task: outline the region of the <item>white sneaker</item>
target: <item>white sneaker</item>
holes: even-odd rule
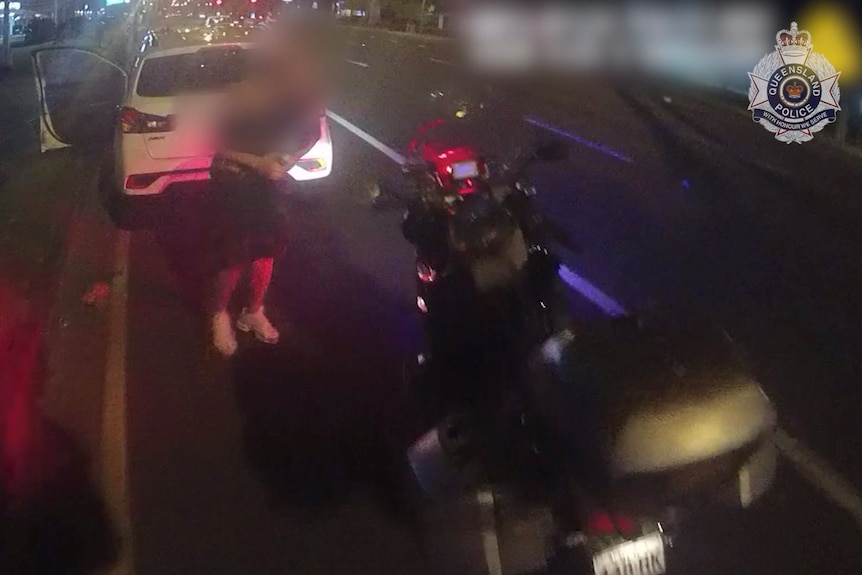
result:
[[[212,317],[211,324],[212,334],[214,347],[225,357],[230,357],[235,353],[238,347],[238,343],[231,322],[230,314],[227,311],[215,313]]]
[[[266,316],[262,307],[258,312],[252,314],[243,309],[242,313],[237,321],[237,328],[244,332],[253,332],[256,338],[263,343],[274,344],[278,342],[279,338],[279,333]]]

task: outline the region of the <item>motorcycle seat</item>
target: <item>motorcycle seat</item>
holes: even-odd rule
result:
[[[620,321],[598,327],[559,333],[549,339],[535,355],[530,367],[529,394],[536,410],[551,432],[570,448],[601,468],[603,476],[616,480],[641,474],[654,474],[683,469],[739,451],[756,443],[775,426],[776,416],[772,406],[754,379],[735,356],[731,343],[723,337],[689,331],[670,335],[650,333]]]

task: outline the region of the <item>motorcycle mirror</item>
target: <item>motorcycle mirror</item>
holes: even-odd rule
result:
[[[535,157],[540,160],[545,161],[558,161],[567,158],[569,149],[565,143],[559,140],[555,140],[541,145],[535,150]]]

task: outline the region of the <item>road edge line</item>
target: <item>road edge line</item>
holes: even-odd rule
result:
[[[119,230],[114,248],[114,274],[111,285],[111,301],[109,313],[107,361],[103,394],[101,455],[102,459],[102,483],[107,507],[119,539],[119,548],[116,562],[108,571],[108,575],[132,575],[134,571],[132,530],[128,481],[126,382],[127,315],[130,233],[124,230]]]

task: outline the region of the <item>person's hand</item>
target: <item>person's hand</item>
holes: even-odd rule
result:
[[[262,158],[257,162],[256,169],[257,171],[271,180],[278,181],[285,178],[287,170],[287,166],[282,157],[277,154],[270,154]]]

